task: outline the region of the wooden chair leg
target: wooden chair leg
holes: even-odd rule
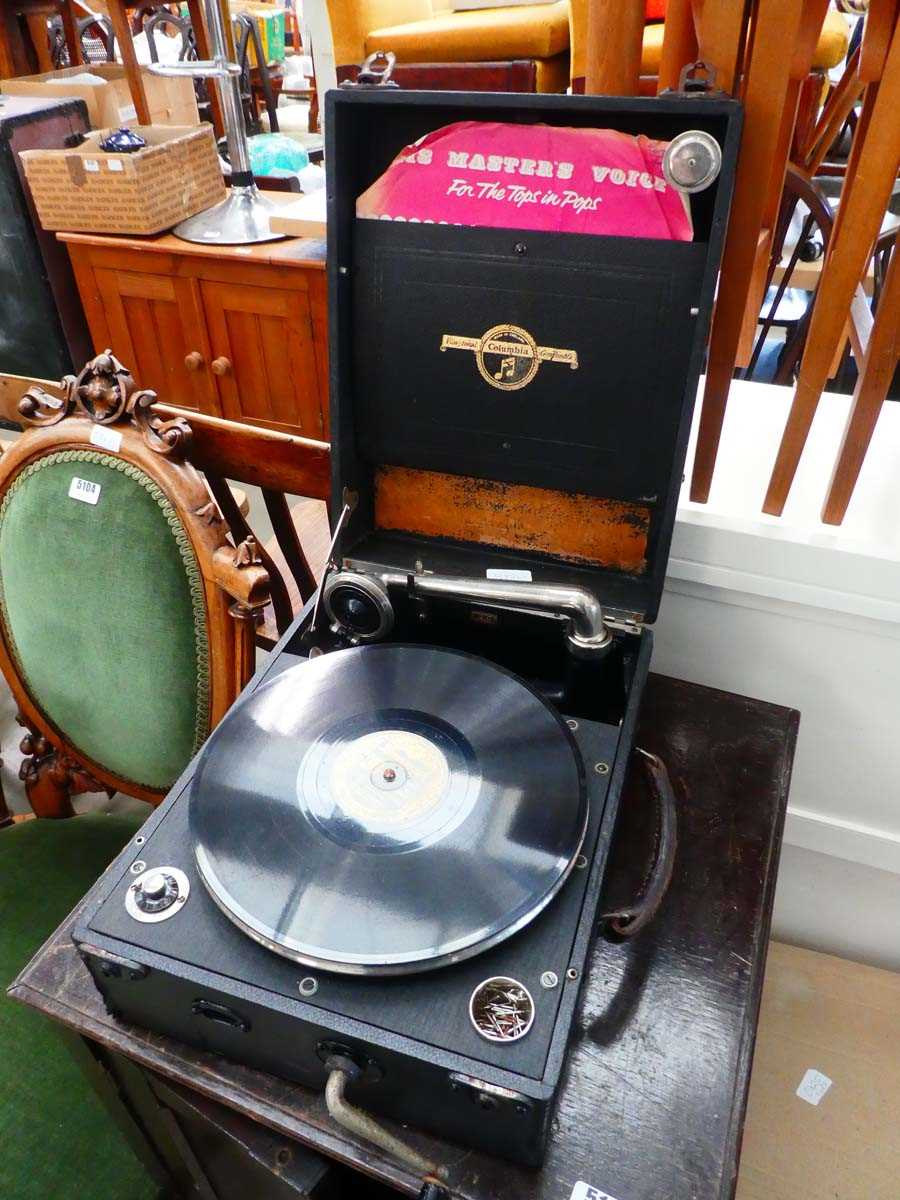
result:
[[[4,3],[0,3],[0,73],[0,77],[7,78],[30,73],[32,68],[28,60],[25,44],[19,24],[18,17],[12,6]]]
[[[774,147],[758,237],[756,253],[746,296],[742,326],[736,351],[735,362],[738,366],[746,365],[752,350],[759,313],[765,296],[765,281],[771,257],[774,230],[784,191],[787,164],[789,160],[803,91],[811,72],[811,67],[827,9],[827,0],[818,0],[803,6],[797,27],[779,130]]]
[[[804,0],[758,0],[753,44],[745,77],[745,125],[721,274],[728,285],[720,289],[712,326],[706,381],[691,486],[691,500],[707,502],[750,288],[757,259],[759,238],[769,193],[767,184],[776,168],[774,154],[783,136],[784,105],[792,84],[793,54],[785,51],[797,43],[804,14]],[[817,0],[823,18],[827,0]],[[779,165],[782,172],[786,169],[786,162]]]
[[[863,83],[877,82],[883,75],[891,42],[897,22],[900,17],[900,2],[896,0],[869,0],[859,66],[859,75]]]
[[[900,163],[900,121],[896,118],[900,105],[900,28],[895,30],[883,76],[878,91],[855,162],[854,176],[849,174],[812,315],[809,334],[794,398],[762,508],[767,514],[782,514],[820,398],[828,379],[834,353],[843,333],[857,284],[863,276],[888,203]]]
[[[84,61],[73,9],[72,0],[63,0],[60,12],[67,49],[71,66],[83,65]]]
[[[752,0],[734,0],[730,3],[711,3],[706,0],[694,0],[695,23],[698,43],[698,52],[701,59],[712,64],[717,69],[716,86],[729,93],[734,91],[736,82],[740,76],[744,48],[747,43],[747,30]]]
[[[0,781],[0,829],[13,824],[13,817],[7,803],[2,785]],[[2,760],[0,760],[0,767],[2,767]]]
[[[691,0],[669,0],[666,12],[657,89],[658,92],[677,88],[682,70],[684,66],[698,59],[698,47]]]
[[[310,104],[308,122],[308,130],[311,134],[320,132],[319,122],[320,118],[320,112],[318,92],[315,75],[314,73],[310,80]]]
[[[109,17],[122,58],[130,91],[135,108],[139,125],[151,125],[151,115],[140,69],[135,52],[124,0],[110,0],[107,7]]]
[[[47,21],[46,15],[42,13],[34,13],[26,16],[26,23],[37,61],[38,71],[42,73],[53,70],[53,63],[49,45]]]
[[[646,7],[645,0],[592,0],[588,9],[585,92],[589,94],[618,95],[638,95]]]
[[[848,419],[821,518],[824,523],[838,525],[843,521],[878,419],[900,357],[900,234],[895,243],[865,356],[859,367],[859,374]]]
[[[858,48],[847,62],[843,76],[828,97],[819,116],[807,145],[801,148],[800,165],[811,175],[815,175],[863,91],[865,85],[859,76],[858,69],[860,55]]]

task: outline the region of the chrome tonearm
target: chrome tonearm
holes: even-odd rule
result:
[[[414,596],[437,596],[491,603],[517,611],[538,611],[563,615],[568,618],[567,639],[571,652],[579,658],[605,654],[614,641],[597,598],[587,589],[565,585],[419,574],[411,575],[389,570],[374,570],[370,572],[342,571],[329,576],[323,590],[324,607],[335,628],[359,642],[376,641],[386,636],[393,624],[393,608],[390,597],[391,589],[402,589]]]

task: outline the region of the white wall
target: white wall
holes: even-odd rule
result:
[[[784,389],[737,383],[732,390],[714,487],[707,506],[692,505],[684,494],[673,540],[666,590],[657,624],[654,670],[798,708],[801,718],[776,909],[776,935],[801,944],[900,969],[900,405],[886,407],[844,526],[837,529],[820,525],[818,514],[849,404],[848,397],[824,396],[784,518],[767,518],[758,512],[791,395]]]

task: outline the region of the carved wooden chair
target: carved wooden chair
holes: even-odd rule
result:
[[[0,663],[26,728],[22,773],[29,801],[38,816],[71,814],[70,795],[89,790],[121,791],[151,802],[159,801],[245,684],[254,667],[256,624],[269,597],[269,578],[251,537],[235,545],[201,475],[191,463],[192,429],[184,418],[157,413],[154,393],[137,389],[128,371],[107,352],[64,381],[59,395],[32,386],[18,405],[25,431],[0,459]]]
[[[28,726],[24,772],[29,799],[39,816],[67,816],[72,792],[99,785],[157,801],[252,671],[256,639],[272,642],[310,592],[327,549],[327,526],[321,511],[330,486],[328,445],[159,404],[151,393],[138,390],[122,365],[105,353],[63,384],[0,375],[0,416],[25,428],[0,460],[0,663]],[[31,820],[13,824],[0,792],[0,1007],[0,1055],[9,1065],[13,1106],[34,1103],[34,1078],[78,1108],[88,1087],[78,1070],[69,1071],[38,1023],[18,1018],[20,1007],[2,998],[4,988],[122,846],[139,831],[140,815],[88,813],[71,822]],[[225,479],[261,487],[276,538],[255,550],[246,520]],[[51,1103],[42,1125],[67,1161],[84,1158],[83,1133],[59,1121]],[[231,535],[210,491],[235,513]],[[40,1195],[49,1185],[38,1161],[34,1174]],[[269,589],[278,598],[277,612],[266,603]]]

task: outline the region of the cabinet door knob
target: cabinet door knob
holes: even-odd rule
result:
[[[225,376],[231,372],[231,363],[227,357],[218,357],[212,361],[211,366],[212,372],[218,376]]]
[[[198,371],[204,364],[204,359],[201,353],[197,351],[192,351],[185,356],[184,363],[187,370],[193,372]]]

